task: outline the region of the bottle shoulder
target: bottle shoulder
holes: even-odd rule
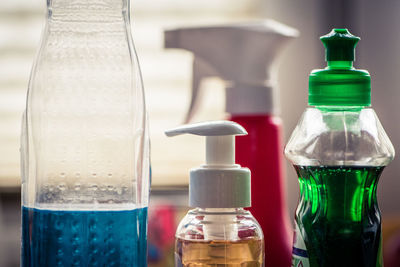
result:
[[[223,240],[236,241],[254,239],[263,240],[263,234],[260,226],[256,220],[251,214],[250,212],[242,209],[237,210],[225,211],[220,212],[216,211],[211,212],[200,209],[194,209],[189,211],[181,221],[177,229],[176,237],[185,240],[209,241],[212,240]]]
[[[377,116],[372,108],[344,109],[324,109],[311,107],[306,109],[291,136],[285,148],[285,155],[293,164],[306,166],[321,165],[344,165],[367,166],[385,166],[391,162],[394,157],[394,148],[390,140],[380,122]]]

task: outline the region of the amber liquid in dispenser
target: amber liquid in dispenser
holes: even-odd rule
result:
[[[254,267],[263,266],[263,254],[264,248],[263,241],[259,239],[232,241],[203,241],[183,240],[178,238],[176,242],[176,262],[175,266],[180,267],[212,267],[216,266],[233,267]]]

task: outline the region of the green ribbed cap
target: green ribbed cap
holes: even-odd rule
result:
[[[333,29],[330,33],[320,38],[325,47],[326,54],[327,68],[320,70],[313,70],[309,77],[309,105],[316,106],[369,106],[371,102],[371,81],[369,73],[364,70],[358,70],[353,67],[354,56],[355,52],[355,47],[360,38],[353,35],[346,29]]]

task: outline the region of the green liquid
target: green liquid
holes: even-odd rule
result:
[[[296,221],[299,231],[296,236],[303,239],[306,248],[297,251],[306,252],[310,267],[340,267],[373,267],[382,266],[381,241],[381,219],[376,197],[377,183],[384,167],[316,166],[294,166],[299,177],[300,189],[300,199],[296,214]],[[294,255],[296,250],[296,242],[294,248]]]

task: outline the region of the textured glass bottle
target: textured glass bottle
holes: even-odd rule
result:
[[[382,266],[381,229],[381,218],[376,197],[377,183],[382,171],[394,158],[394,148],[370,105],[371,97],[371,86],[368,72],[354,68],[352,62],[354,58],[354,47],[359,39],[344,29],[335,29],[329,35],[320,37],[326,47],[328,68],[313,71],[310,76],[309,105],[295,129],[285,149],[286,156],[293,164],[299,177],[300,191],[300,198],[295,218],[296,229],[293,250],[293,266],[314,267],[375,267]]]
[[[49,0],[47,4],[47,18],[40,49],[31,74],[22,130],[22,247],[21,266],[146,266],[146,237],[149,182],[149,143],[147,129],[147,121],[141,76],[130,32],[129,13],[129,0]]]

